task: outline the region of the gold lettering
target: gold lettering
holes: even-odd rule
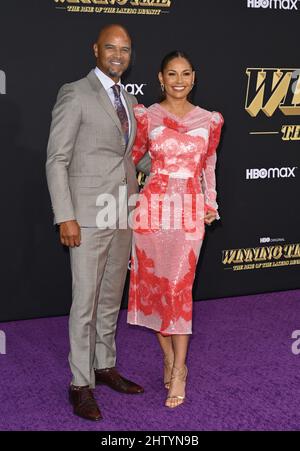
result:
[[[266,259],[266,252],[264,247],[260,248],[256,248],[255,250],[254,261],[258,262],[261,261],[265,261]]]
[[[223,252],[223,258],[222,263],[225,264],[230,264],[234,262],[235,261],[235,257],[237,252],[236,250],[226,250],[224,251]]]
[[[295,140],[300,140],[300,126],[298,125],[299,126],[295,126],[295,131],[294,136],[290,139]]]
[[[132,6],[138,7],[170,7],[171,5],[171,0],[134,0],[130,1],[130,3]]]
[[[278,107],[284,115],[300,115],[300,75],[299,70],[289,69],[271,69],[247,68],[246,73],[248,80],[245,109],[252,117],[256,117],[261,110],[270,118]],[[292,81],[296,78],[296,81]]]
[[[282,246],[275,246],[273,249],[272,256],[271,256],[270,260],[272,257],[273,256],[274,259],[277,260],[281,258],[282,258],[283,252],[283,250]]]
[[[254,260],[253,251],[252,249],[245,249],[245,262],[252,262]]]
[[[293,141],[300,140],[300,125],[284,125],[281,130],[283,134],[282,140],[291,140]]]
[[[136,7],[157,7],[162,8],[166,7],[171,7],[172,0],[116,0],[53,0],[57,3],[80,4],[91,4],[108,6],[109,5],[115,5],[124,6],[129,2],[130,5]]]
[[[300,245],[298,244],[291,244],[293,245],[288,245],[284,246],[284,257],[287,258],[295,258],[300,257]]]
[[[300,114],[300,71],[295,69],[292,73],[291,78],[291,84],[290,89],[287,96],[286,95],[285,101],[280,107],[281,110],[286,116]],[[296,80],[293,83],[292,80]]]
[[[283,134],[282,140],[288,141],[286,140],[291,140],[294,134],[295,126],[291,125],[290,126],[286,125],[284,125],[281,130]]]

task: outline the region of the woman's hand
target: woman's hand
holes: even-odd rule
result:
[[[204,221],[206,225],[211,225],[213,221],[215,221],[217,217],[217,213],[215,211],[209,210],[208,210],[205,215],[204,217]]]

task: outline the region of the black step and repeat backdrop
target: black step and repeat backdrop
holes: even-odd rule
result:
[[[300,226],[299,199],[300,111],[300,68],[299,49],[300,1],[288,0],[71,0],[2,0],[0,6],[0,59],[1,233],[1,288],[0,321],[66,314],[71,303],[71,283],[68,254],[61,246],[52,223],[52,216],[44,169],[51,110],[61,84],[84,77],[94,65],[92,45],[102,25],[114,22],[125,24],[132,34],[134,46],[133,65],[124,82],[127,90],[137,96],[139,101],[147,106],[156,101],[159,93],[157,74],[162,56],[174,49],[183,49],[191,55],[197,70],[196,103],[207,109],[220,111],[226,120],[218,156],[217,179],[221,220],[208,230],[198,266],[194,288],[194,299],[199,300],[243,294],[300,288]],[[128,284],[124,292],[123,306],[126,306]]]

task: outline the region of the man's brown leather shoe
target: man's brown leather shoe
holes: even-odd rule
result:
[[[71,385],[69,389],[69,399],[73,407],[74,414],[86,419],[96,421],[100,420],[103,418],[101,414],[100,410],[95,399],[94,398],[92,390],[88,386],[78,387]]]
[[[96,384],[103,384],[108,386],[114,390],[122,393],[131,394],[139,394],[144,393],[144,389],[137,384],[128,380],[121,376],[115,368],[110,368],[106,369],[100,369],[102,370],[95,369],[95,374]]]

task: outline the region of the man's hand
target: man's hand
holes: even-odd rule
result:
[[[71,247],[79,246],[81,242],[81,234],[80,227],[76,220],[71,220],[64,222],[60,223],[59,227],[60,233],[60,239],[62,244],[66,246]]]
[[[212,211],[213,210],[208,210],[206,214],[205,213],[204,221],[206,225],[211,225],[212,222],[216,220],[217,215],[216,212]]]

